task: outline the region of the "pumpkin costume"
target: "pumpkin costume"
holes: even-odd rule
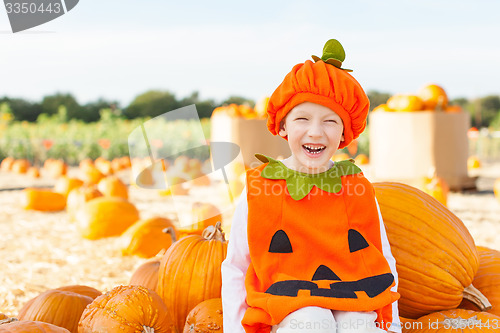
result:
[[[362,175],[361,170],[349,161],[339,162],[323,174],[306,174],[286,168],[282,163],[271,158],[259,156],[266,163],[247,172],[248,230],[248,239],[251,262],[246,275],[247,302],[249,306],[242,321],[247,332],[259,332],[261,325],[274,325],[282,321],[285,316],[298,309],[308,306],[317,306],[334,310],[353,311],[376,311],[378,326],[392,322],[392,304],[399,296],[390,290],[394,283],[394,278],[382,252],[378,212],[376,207],[373,187]],[[314,211],[314,221],[309,223],[310,217]]]
[[[313,174],[299,172],[286,167],[284,163],[259,154],[258,158],[265,164],[247,171],[246,189],[238,202],[233,221],[226,260],[222,264],[223,285],[224,329],[234,332],[269,332],[291,314],[300,309],[314,307],[342,312],[375,312],[377,326],[385,330],[394,322],[396,327],[391,329],[400,333],[397,305],[397,274],[372,185],[364,177],[360,169],[350,161],[337,162],[325,172]],[[323,57],[294,66],[270,98],[268,109],[268,129],[275,135],[279,133],[281,123],[289,112],[300,103],[311,102],[325,106],[338,114],[343,120],[345,141],[340,143],[340,148],[346,146],[364,130],[369,106],[368,98],[357,81],[341,68],[345,54],[338,52],[338,42],[330,40],[325,46]],[[333,52],[327,48],[333,45]]]

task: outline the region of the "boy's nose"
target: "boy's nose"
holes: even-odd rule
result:
[[[311,137],[315,137],[320,136],[322,135],[321,124],[314,122],[310,124],[308,131],[308,135]]]

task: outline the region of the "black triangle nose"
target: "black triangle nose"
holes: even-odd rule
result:
[[[320,265],[315,272],[312,281],[319,280],[332,280],[341,281],[341,280],[331,269],[324,265]]]

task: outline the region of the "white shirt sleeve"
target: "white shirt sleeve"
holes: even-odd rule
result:
[[[387,236],[385,227],[378,203],[375,198],[376,202],[380,224],[380,233],[381,237],[382,247],[383,254],[386,259],[388,263],[395,280],[395,285],[391,289],[391,291],[397,292],[398,284],[398,276],[396,268],[396,263],[395,259],[392,254],[390,245]],[[391,332],[401,333],[401,324],[399,319],[398,302],[396,301],[392,303],[392,323],[390,329]]]
[[[225,332],[240,333],[245,332],[241,322],[248,306],[246,302],[245,275],[250,264],[250,257],[247,236],[247,229],[248,207],[247,201],[246,188],[244,188],[240,197],[237,202],[232,222],[226,259],[223,261],[221,269],[222,273],[222,294],[221,294],[223,310],[223,327]]]

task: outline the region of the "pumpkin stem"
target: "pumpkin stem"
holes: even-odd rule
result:
[[[6,324],[11,322],[18,321],[18,319],[13,317],[12,318],[8,318],[6,319],[0,320],[0,325],[2,324]]]
[[[172,242],[176,242],[177,240],[175,232],[173,228],[174,227],[167,227],[162,230],[162,232],[166,234],[170,234],[171,238],[172,238]]]
[[[143,330],[142,333],[153,333],[155,332],[154,328],[146,326],[143,326]]]
[[[224,242],[226,241],[225,237],[225,233],[223,231],[221,227],[221,222],[219,221],[214,225],[216,226],[209,226],[203,231],[202,236],[207,240],[218,240]]]
[[[475,305],[482,311],[486,311],[491,309],[492,307],[491,303],[488,300],[480,291],[471,284],[463,290],[463,298],[471,302]]]

